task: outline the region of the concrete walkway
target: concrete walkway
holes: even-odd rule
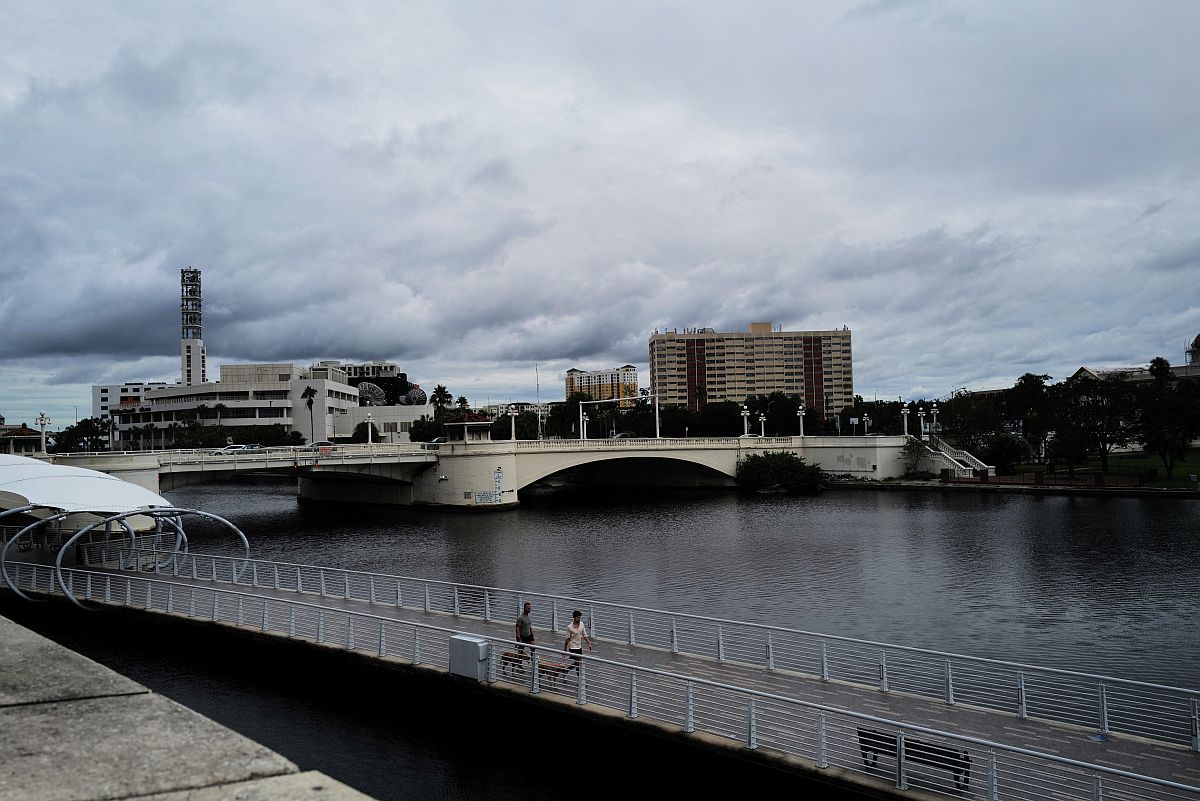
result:
[[[136,798],[143,801],[369,801],[368,797],[318,772],[300,772],[297,766],[278,754],[66,648],[0,616],[0,801],[112,801]]]

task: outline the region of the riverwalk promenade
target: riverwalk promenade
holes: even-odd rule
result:
[[[867,660],[851,654],[840,637],[808,645],[785,641],[787,632],[725,621],[700,630],[693,616],[676,616],[507,591],[279,563],[146,551],[129,563],[120,551],[96,560],[90,568],[65,570],[69,590],[81,599],[189,617],[330,647],[417,668],[448,672],[453,641],[473,634],[481,645],[478,681],[491,688],[674,736],[847,787],[900,797],[1045,798],[1200,798],[1200,756],[1196,752],[1196,693],[1026,666],[1008,674],[1009,664],[863,643]],[[562,626],[571,604],[580,603],[598,640],[596,653],[584,656],[582,672],[565,672]],[[511,621],[523,600],[533,600],[539,631],[538,668],[513,652]],[[40,593],[51,591],[50,570],[29,565],[16,577],[21,587]]]
[[[135,798],[147,801],[369,801],[369,797],[321,773],[303,771],[282,756],[6,618],[0,617],[0,770],[0,801],[116,801]]]

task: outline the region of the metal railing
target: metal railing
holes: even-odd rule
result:
[[[994,472],[993,468],[965,450],[954,448],[946,443],[940,437],[931,434],[929,438],[934,447],[939,451],[944,453],[950,456],[957,461],[964,463],[974,469]]]
[[[529,660],[514,656],[510,639],[488,637],[487,682],[527,687],[530,693],[555,694],[581,705],[611,709],[631,718],[646,718],[669,726],[722,737],[751,750],[761,749],[807,760],[819,769],[837,768],[891,783],[900,790],[911,788],[952,798],[1031,800],[1049,798],[1095,801],[1126,799],[1200,799],[1200,788],[1111,768],[709,680],[587,655],[572,676],[568,662],[547,658],[545,648],[536,649]],[[454,629],[234,590],[178,582],[140,575],[105,573],[73,568],[63,570],[68,591],[82,599],[247,627],[340,648],[449,670],[450,638],[462,633]],[[51,567],[23,563],[12,565],[18,585],[31,592],[54,593]]]
[[[527,600],[535,603],[533,624],[557,633],[566,626],[573,608],[584,610],[591,636],[676,653],[852,683],[1006,713],[1091,728],[1102,734],[1121,732],[1200,749],[1200,690],[1185,688],[767,625],[543,593],[314,566],[193,553],[177,554],[156,547],[131,549],[114,540],[80,546],[85,564],[155,572],[225,583],[297,592],[511,623]]]

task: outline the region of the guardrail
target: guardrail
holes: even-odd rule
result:
[[[961,703],[1005,713],[1092,728],[1103,734],[1121,732],[1200,749],[1200,690],[1190,689],[767,625],[542,593],[323,567],[191,553],[179,555],[160,548],[122,548],[118,539],[80,547],[85,564],[149,570],[226,583],[299,592],[510,623],[526,601],[535,602],[533,624],[557,633],[567,625],[572,608],[586,610],[588,628],[593,636],[702,657],[844,681],[941,700],[950,705]]]
[[[1200,799],[1200,788],[1102,766],[705,679],[585,655],[573,677],[567,661],[546,658],[547,648],[536,648],[528,661],[511,655],[512,640],[484,636],[488,643],[488,682],[527,687],[530,693],[556,694],[575,702],[615,710],[631,718],[645,717],[690,733],[699,731],[738,742],[750,750],[764,749],[807,760],[820,769],[834,767],[893,783],[897,789],[917,789],[952,798],[1037,800],[1049,797],[1095,801],[1107,799]],[[63,570],[68,591],[82,599],[248,627],[344,649],[449,669],[450,639],[462,631],[234,590],[188,584],[139,575],[117,574],[71,568]],[[21,563],[12,565],[18,586],[31,592],[54,593],[52,567]]]

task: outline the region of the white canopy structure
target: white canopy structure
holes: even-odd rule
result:
[[[116,513],[156,507],[173,507],[168,500],[144,488],[98,471],[81,468],[56,465],[30,458],[0,454],[0,511],[32,505],[67,512]]]

